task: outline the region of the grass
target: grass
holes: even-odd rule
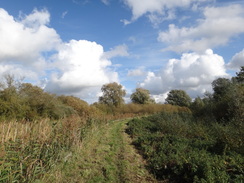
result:
[[[54,168],[54,169],[44,176],[42,180],[44,182],[95,182],[121,182],[119,183],[128,182],[155,182],[152,176],[150,176],[144,166],[145,164],[141,157],[130,143],[131,143],[130,139],[124,131],[126,126],[127,120],[123,121],[115,121],[100,125],[96,124],[91,124],[91,130],[88,132],[80,145],[71,151],[62,156],[67,158]]]
[[[35,181],[39,179],[57,163],[60,159],[60,153],[64,151],[80,141],[81,135],[80,137],[81,126],[83,126],[83,122],[77,118],[70,118],[64,120],[58,121],[42,120],[33,122],[19,121],[8,121],[0,123],[0,171],[0,182],[31,182]]]

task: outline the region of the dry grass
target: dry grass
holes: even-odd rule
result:
[[[44,175],[60,158],[63,151],[72,147],[80,142],[82,138],[81,130],[85,125],[85,121],[75,116],[58,121],[52,121],[45,119],[38,121],[31,122],[21,121],[5,121],[0,123],[0,182],[30,182],[38,179]]]
[[[17,139],[22,141],[21,142],[25,144],[29,142],[31,140],[45,141],[50,138],[52,128],[51,124],[49,120],[39,120],[41,121],[36,121],[31,123],[22,121],[22,122],[15,121],[3,122],[0,123],[0,130],[1,128],[0,135],[1,143],[3,144],[10,141],[16,142]]]

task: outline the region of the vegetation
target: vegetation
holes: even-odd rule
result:
[[[129,122],[127,131],[133,139],[133,143],[147,161],[147,166],[151,173],[155,175],[158,180],[163,180],[166,182],[177,182],[175,183],[185,182],[189,183],[196,182],[242,182],[244,173],[243,165],[244,161],[243,149],[244,133],[243,135],[244,126],[226,125],[215,123],[211,124],[199,123],[195,122],[194,119],[190,113],[167,113],[163,113],[139,119],[134,119]]]
[[[160,180],[167,182],[190,182],[242,182],[244,178],[244,171],[243,167],[244,161],[244,120],[244,86],[242,80],[243,66],[241,71],[234,77],[230,80],[225,78],[219,78],[213,81],[213,94],[207,93],[204,98],[197,97],[194,102],[190,103],[190,100],[185,100],[186,93],[173,90],[168,94],[167,102],[174,105],[185,106],[189,106],[192,111],[165,112],[147,117],[131,120],[128,124],[127,134],[128,132],[133,139],[133,143],[147,161],[149,170]]]
[[[206,93],[204,98],[196,98],[194,102],[192,103],[190,107],[195,117],[206,122],[207,123],[211,122],[226,123],[233,123],[237,125],[244,123],[244,85],[241,78],[244,66],[241,70],[237,75],[238,76],[231,78],[233,79],[219,78],[212,82],[213,94]]]
[[[133,95],[130,96],[132,102],[138,104],[146,104],[155,103],[155,100],[151,98],[150,99],[150,94],[149,90],[148,90],[141,88],[137,88],[135,92],[131,94]]]
[[[43,182],[59,183],[74,182],[123,182],[130,182],[137,183],[145,182],[143,183],[155,182],[153,178],[144,167],[145,166],[142,159],[136,152],[131,144],[131,140],[124,131],[128,120],[115,121],[117,122],[112,121],[107,123],[92,123],[90,127],[91,128],[84,136],[82,143],[82,148],[78,148],[71,151],[67,151],[65,154],[65,163],[61,163],[58,165],[51,171],[42,178]]]
[[[240,70],[241,71],[235,74],[238,75],[234,78],[236,79],[238,83],[244,84],[244,66],[242,66]]]
[[[84,101],[76,97],[70,96],[58,96],[46,92],[41,88],[28,83],[23,83],[17,80],[12,76],[6,76],[2,82],[0,93],[0,160],[0,182],[32,182],[46,178],[47,182],[52,180],[50,174],[54,169],[64,165],[68,160],[72,153],[77,154],[73,156],[80,156],[81,151],[80,147],[84,146],[87,139],[87,134],[93,134],[94,129],[97,129],[97,133],[101,129],[107,129],[110,120],[132,117],[136,115],[143,115],[148,114],[148,110],[143,109],[143,107],[135,104],[127,104],[131,110],[126,109],[126,105],[108,105],[101,103],[90,105]],[[151,110],[149,114],[163,109],[163,105],[159,105]],[[103,180],[111,180],[108,177]],[[109,176],[109,170],[106,170]],[[171,109],[169,106],[165,108]],[[84,174],[84,179],[87,178]]]
[[[28,83],[21,83],[20,81],[16,81],[13,76],[6,76],[5,81],[1,84],[0,97],[0,118],[5,119],[13,119],[22,120],[24,119],[28,121],[44,118],[59,119],[64,117],[69,116],[75,113],[75,110],[61,102],[56,95],[46,92],[38,86],[34,86]]]
[[[191,99],[187,93],[183,90],[171,90],[168,95],[166,99],[166,103],[173,105],[175,105],[189,107],[191,103]]]
[[[99,102],[103,104],[105,104],[109,106],[113,106],[117,107],[124,103],[124,99],[123,98],[126,94],[126,92],[123,88],[122,90],[122,85],[119,84],[115,82],[114,83],[110,83],[102,86],[101,91],[102,89],[103,95],[104,96],[99,97]]]
[[[243,144],[244,130],[244,87],[243,80],[244,66],[232,79],[219,78],[212,82],[213,93],[206,93],[203,98],[198,97],[192,102],[183,90],[173,90],[169,93],[166,104],[156,104],[151,101],[148,90],[138,89],[131,97],[132,103],[124,104],[125,92],[120,84],[112,83],[102,86],[103,96],[99,97],[99,102],[91,105],[74,96],[58,96],[47,92],[37,86],[17,80],[12,75],[5,76],[0,85],[0,182],[36,182],[40,181],[49,182],[77,182],[81,180],[85,182],[151,182],[155,181],[144,168],[144,160],[135,157],[135,152],[129,144],[129,139],[124,132],[126,121],[120,121],[125,118],[135,118],[129,122],[127,131],[133,139],[133,143],[146,160],[147,167],[157,179],[167,182],[241,182],[243,178],[244,148]]]

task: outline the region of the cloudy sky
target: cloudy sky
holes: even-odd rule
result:
[[[97,97],[101,94],[100,89],[103,84],[114,82],[122,84],[128,93],[127,98],[138,86],[148,89],[158,102],[162,102],[169,91],[173,89],[184,89],[191,97],[202,96],[204,92],[211,91],[211,82],[218,77],[232,77],[244,63],[244,0],[238,0],[111,0],[64,0],[60,1],[52,0],[0,0],[0,77],[8,73],[14,74],[16,78],[25,77],[25,82],[29,82],[39,86],[52,93],[78,96],[90,103],[97,101]]]

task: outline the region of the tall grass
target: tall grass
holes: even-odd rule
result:
[[[0,148],[0,182],[30,182],[39,179],[40,177],[60,160],[60,152],[71,147],[73,145],[79,143],[82,139],[82,130],[84,127],[86,122],[77,117],[71,117],[71,118],[58,121],[53,121],[46,119],[30,123],[25,121],[20,121],[0,122],[0,141],[1,139]]]

